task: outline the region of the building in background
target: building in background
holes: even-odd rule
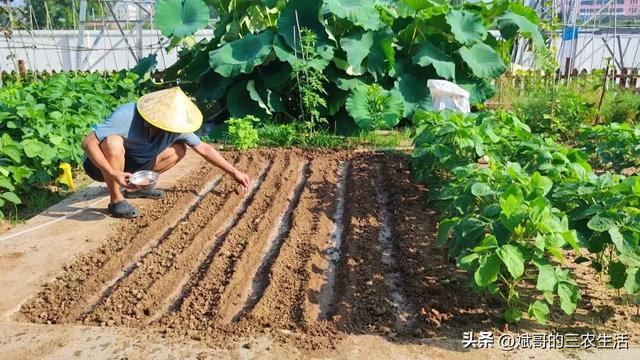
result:
[[[578,17],[582,19],[587,19],[595,14],[602,17],[617,17],[623,19],[638,16],[640,7],[640,0],[578,0]]]

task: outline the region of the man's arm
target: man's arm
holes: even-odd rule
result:
[[[232,164],[225,160],[223,156],[209,144],[202,142],[192,147],[192,149],[210,163],[215,166],[221,169],[232,176],[245,192],[250,188],[250,180],[248,176],[235,168]]]
[[[100,144],[94,131],[92,131],[85,139],[82,144],[84,150],[88,157],[102,172],[110,177],[115,179],[118,184],[125,187],[129,185],[126,180],[131,174],[124,172],[114,170],[105,157],[100,147]]]

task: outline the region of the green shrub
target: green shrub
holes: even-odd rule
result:
[[[640,120],[640,95],[639,95],[632,91],[624,90],[616,90],[607,95],[607,99],[603,107],[602,117],[605,122],[610,123],[616,122],[619,123],[632,123]]]
[[[242,118],[230,118],[225,122],[228,126],[228,136],[231,143],[240,151],[245,151],[251,148],[254,148],[258,146],[259,137],[258,130],[254,127],[254,123],[258,123],[260,120],[252,115],[248,115]]]
[[[290,147],[295,144],[299,135],[295,125],[291,123],[285,124],[265,123],[259,130],[259,136],[261,144],[268,146]]]
[[[20,199],[27,199],[26,195],[53,181],[59,175],[61,163],[67,163],[74,167],[78,166],[84,157],[81,143],[93,125],[100,122],[119,105],[135,99],[135,74],[111,75],[62,73],[27,81],[6,79],[0,94],[0,218],[4,217],[2,210],[14,210],[16,205],[31,206]]]
[[[581,125],[592,121],[595,117],[596,110],[594,104],[584,98],[578,91],[566,86],[560,86],[553,94],[550,89],[543,87],[531,90],[526,97],[521,99],[514,104],[517,113],[531,129],[534,133],[543,133],[557,139],[566,140],[575,137]]]

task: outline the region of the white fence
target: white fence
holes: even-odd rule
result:
[[[572,41],[562,41],[561,34],[554,39],[552,46],[557,52],[556,59],[560,67],[561,73],[565,74],[566,60],[574,51],[571,47],[575,45],[575,55],[569,64],[570,70],[585,71],[590,73],[595,69],[602,69],[606,67],[607,59],[612,59],[611,63],[616,69],[640,67],[640,31],[635,30],[622,30],[616,33],[596,31],[591,32],[581,31],[577,39]],[[534,66],[534,56],[530,51],[526,50],[516,59],[515,63],[528,67]]]
[[[165,50],[169,40],[161,35],[159,30],[142,30],[142,36],[138,36],[135,30],[125,30],[126,37],[118,30],[85,30],[81,46],[79,46],[78,31],[70,30],[54,30],[14,31],[11,38],[0,38],[0,71],[8,71],[17,70],[17,60],[23,60],[27,68],[35,71],[104,70],[119,70],[133,67],[137,63],[136,58],[142,58],[150,54],[157,54],[158,69],[164,69],[177,61],[177,49],[172,50],[169,54]],[[197,41],[214,36],[212,30],[201,30],[195,36]]]

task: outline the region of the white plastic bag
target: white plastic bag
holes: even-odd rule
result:
[[[466,114],[470,112],[470,105],[469,101],[470,93],[454,83],[444,80],[428,80],[427,86],[430,90],[430,92],[433,102],[433,108],[438,111],[448,109],[459,111]]]

